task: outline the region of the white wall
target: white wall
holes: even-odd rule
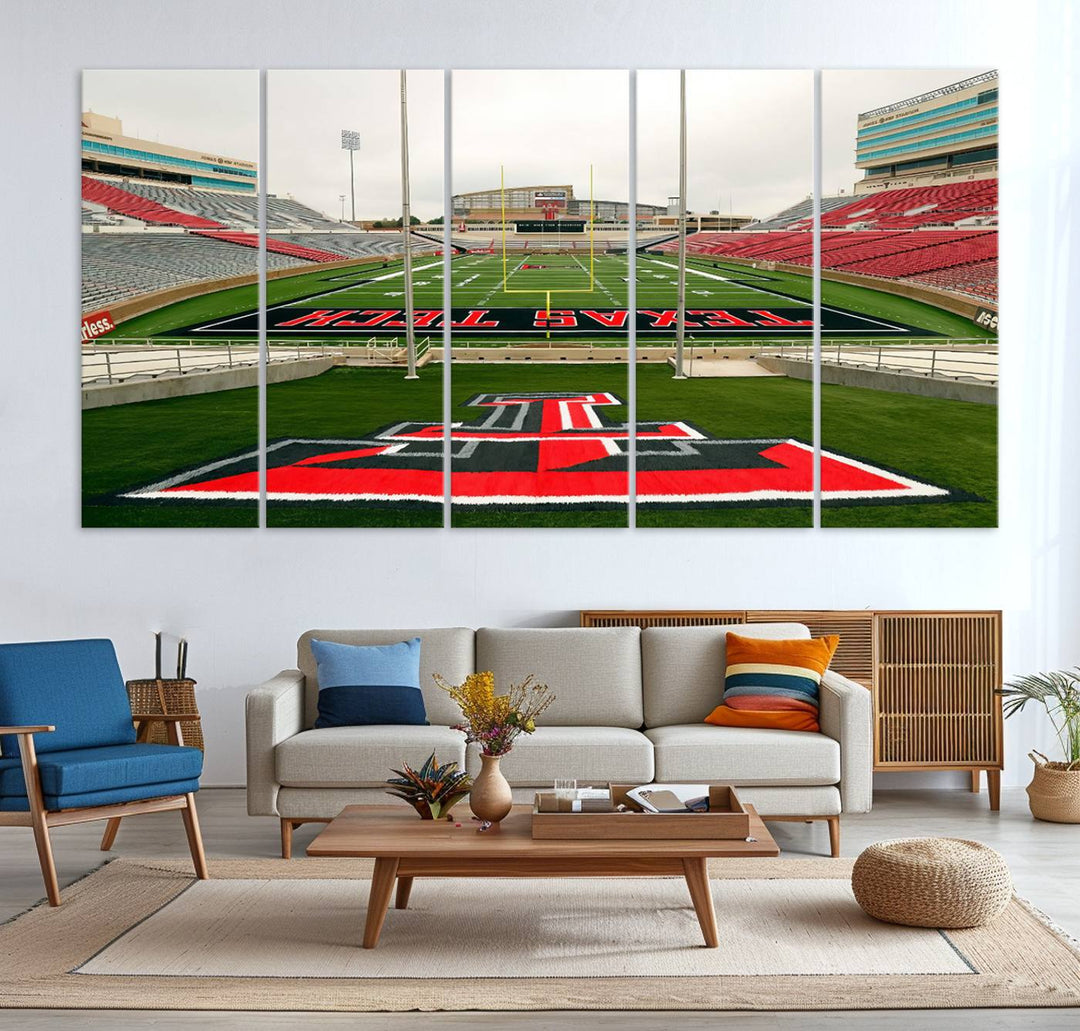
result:
[[[1077,258],[1077,157],[1074,4],[1045,0],[1036,7],[989,2],[641,2],[359,2],[289,3],[191,0],[165,5],[109,0],[83,5],[42,0],[5,5],[0,74],[4,143],[19,142],[2,163],[0,426],[0,640],[99,635],[113,637],[128,675],[146,673],[151,627],[188,632],[208,739],[207,784],[241,783],[243,774],[242,700],[246,688],[294,661],[294,640],[305,627],[339,625],[544,625],[572,622],[579,607],[973,607],[1006,609],[1006,668],[1013,671],[1080,662],[1080,492],[1074,448],[1080,434]],[[82,67],[610,66],[671,67],[727,63],[764,67],[998,66],[1002,73],[1002,282],[1003,304],[1001,528],[995,531],[568,531],[197,531],[79,530],[78,247],[78,74]],[[1043,723],[1009,725],[1007,783],[1026,783],[1028,747],[1050,747]]]

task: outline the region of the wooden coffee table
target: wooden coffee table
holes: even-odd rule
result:
[[[396,885],[395,908],[406,909],[414,877],[537,877],[684,876],[707,947],[718,947],[717,927],[707,870],[707,859],[719,857],[776,857],[780,850],[754,809],[749,806],[751,839],[726,840],[619,839],[609,840],[574,840],[532,839],[530,806],[520,805],[498,826],[484,831],[463,812],[460,821],[421,821],[412,810],[401,806],[348,806],[328,824],[307,849],[308,856],[375,858],[362,946],[375,948]]]

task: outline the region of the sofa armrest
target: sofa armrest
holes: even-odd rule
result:
[[[839,742],[841,753],[841,777],[840,786],[843,812],[865,812],[870,810],[872,803],[873,750],[872,743],[872,705],[871,690],[831,670],[826,670],[821,685],[819,719],[822,732]]]
[[[279,787],[276,774],[275,751],[276,745],[303,730],[304,696],[304,675],[298,670],[284,670],[272,679],[256,687],[247,694],[245,704],[247,768],[247,807],[249,815],[278,815],[277,798]]]

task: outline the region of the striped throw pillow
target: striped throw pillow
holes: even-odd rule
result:
[[[706,717],[705,722],[717,725],[819,732],[820,728],[818,719],[820,683],[839,642],[838,635],[794,640],[749,639],[730,632],[726,638],[726,666],[723,702]]]

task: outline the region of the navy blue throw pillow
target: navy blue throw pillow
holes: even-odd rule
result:
[[[317,728],[383,724],[428,725],[425,706],[419,683],[420,641],[418,637],[398,644],[379,646],[355,646],[312,639],[311,646],[317,664],[319,687]]]

